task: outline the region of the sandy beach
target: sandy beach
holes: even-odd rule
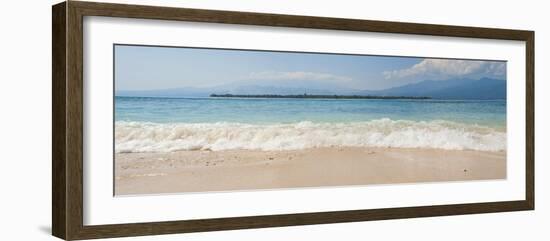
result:
[[[506,152],[431,149],[397,148],[334,147],[287,151],[232,150],[220,151],[184,151],[164,153],[117,153],[115,164],[115,195],[123,195],[242,190],[336,186],[451,181],[502,179],[506,178]]]

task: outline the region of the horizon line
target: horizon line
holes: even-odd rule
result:
[[[282,98],[272,98],[266,97],[250,98],[228,97],[226,98],[222,97],[200,96],[140,96],[118,95],[113,95],[113,97],[130,98],[148,98],[171,99],[284,99]],[[497,98],[499,99],[469,99],[449,98],[445,98],[429,97],[429,99],[408,99],[411,100],[423,100],[434,101],[432,100],[441,101],[496,101],[502,100],[506,101],[508,99]],[[342,100],[352,100],[351,98],[347,99],[343,98]],[[392,100],[401,100],[399,99],[389,99]],[[372,98],[371,100],[376,100],[376,98]],[[294,98],[297,99],[305,99],[303,98]],[[384,100],[381,97],[380,100]],[[310,99],[315,99],[314,97]],[[291,98],[286,98],[289,99]],[[321,99],[323,98],[318,98]]]
[[[172,87],[168,88],[148,89],[133,89],[135,90],[127,89],[120,89],[118,90],[114,89],[114,91],[125,91],[129,92],[136,91],[156,91],[169,90],[180,89],[191,88],[202,89],[215,88],[221,85],[215,85],[213,86],[194,87],[192,86]],[[352,91],[379,91],[402,87],[408,85],[412,85],[428,81],[433,81],[437,82],[442,81],[447,81],[461,79],[459,78],[452,78],[444,80],[428,80],[430,79],[419,81],[420,82],[409,83],[397,86],[381,89],[362,89],[345,87]],[[507,78],[498,78],[480,77],[479,79],[471,78],[464,78],[461,80],[478,80],[487,79],[494,80],[507,81]],[[272,87],[285,88],[285,86],[262,85],[244,85],[247,86],[251,86]],[[301,87],[288,87],[286,88],[299,89],[304,89]],[[315,90],[326,90],[324,89],[309,88]]]

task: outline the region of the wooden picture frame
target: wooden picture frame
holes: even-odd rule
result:
[[[69,240],[180,233],[302,225],[410,218],[528,210],[533,210],[535,201],[534,173],[534,31],[528,31],[424,24],[300,16],[160,7],[72,1],[66,1],[53,6],[52,23],[52,82],[52,102],[53,106],[52,121],[52,232],[54,236]],[[119,18],[133,18],[252,25],[374,32],[505,40],[517,40],[526,42],[525,56],[526,64],[526,149],[525,198],[521,200],[481,203],[425,206],[292,214],[159,222],[87,226],[83,224],[83,43],[83,16],[103,16]]]

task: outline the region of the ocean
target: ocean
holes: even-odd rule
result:
[[[381,147],[404,148],[431,148],[457,150],[506,151],[506,100],[395,100],[373,99],[280,99],[258,98],[166,98],[140,97],[115,97],[115,149],[116,153],[137,152],[167,152],[187,150],[224,150],[247,149],[273,151],[280,150],[292,150],[321,147]]]

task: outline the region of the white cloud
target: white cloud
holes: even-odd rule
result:
[[[277,72],[270,71],[266,72],[255,72],[249,74],[248,79],[259,80],[302,80],[325,81],[350,81],[353,79],[346,76],[335,75],[326,73],[306,72],[302,71],[288,72]]]
[[[433,79],[447,79],[455,77],[477,76],[478,77],[484,76],[489,77],[500,76],[504,76],[506,72],[506,64],[502,62],[481,61],[463,60],[433,59],[426,59],[409,68],[383,72],[384,77],[387,79],[418,78]]]

